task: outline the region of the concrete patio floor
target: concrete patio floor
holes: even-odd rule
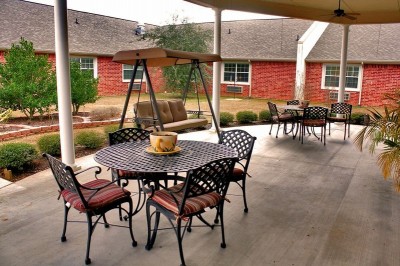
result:
[[[250,169],[252,177],[248,179],[248,193],[249,213],[243,213],[242,197],[230,195],[231,203],[225,204],[225,221],[227,249],[220,248],[221,235],[218,227],[213,230],[197,227],[184,237],[184,252],[187,265],[318,265],[400,265],[400,236],[399,232],[400,212],[400,195],[394,191],[391,182],[383,179],[374,157],[366,152],[359,152],[352,143],[355,134],[362,127],[352,126],[352,137],[344,142],[342,127],[338,126],[327,139],[326,147],[314,137],[307,137],[303,146],[299,141],[280,134],[278,138],[268,135],[269,125],[241,127],[257,137]],[[66,242],[60,243],[63,217],[62,201],[57,201],[57,187],[49,169],[15,183],[0,188],[0,265],[83,265],[86,247],[87,227],[81,223],[68,223]],[[133,227],[138,246],[132,247],[127,229],[118,227],[104,228],[101,224],[96,228],[92,240],[91,253],[92,265],[180,265],[176,236],[172,230],[160,231],[152,251],[145,250],[147,233],[144,209],[133,219]],[[216,142],[216,134],[209,131],[203,131],[179,135],[179,139],[190,139]],[[83,168],[94,165],[93,155],[76,160]],[[86,216],[73,210],[69,213],[71,219],[84,221]],[[110,222],[126,224],[117,220],[117,212],[112,211],[108,216]],[[240,194],[239,188],[232,183],[230,194]],[[102,177],[110,179],[110,172],[103,168]],[[205,217],[212,219],[214,212],[210,211]],[[163,225],[167,226],[166,220],[162,216]],[[129,189],[136,189],[130,184]]]

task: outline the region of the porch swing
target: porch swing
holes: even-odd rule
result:
[[[134,84],[135,77],[139,67],[141,66],[145,77],[147,81],[147,89],[150,97],[150,101],[141,102],[140,97],[143,81],[143,74],[139,87],[138,98],[134,108],[135,122],[138,125],[143,125],[152,129],[162,131],[166,130],[173,131],[207,125],[207,119],[199,117],[203,112],[200,107],[199,90],[196,85],[196,90],[198,106],[198,110],[194,111],[186,111],[185,106],[189,88],[193,76],[196,83],[197,72],[203,87],[217,135],[220,136],[220,129],[213,109],[200,66],[203,63],[222,61],[220,56],[215,54],[206,54],[173,50],[160,48],[142,49],[116,52],[112,61],[124,64],[134,65],[132,76],[129,85],[119,127],[122,128],[125,120],[126,114]],[[180,100],[157,101],[147,67],[161,67],[178,65],[191,64],[187,82]],[[197,119],[187,119],[187,113],[192,114],[197,114]]]

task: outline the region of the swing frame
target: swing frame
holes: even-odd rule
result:
[[[112,61],[123,64],[134,65],[133,73],[130,81],[124,106],[121,117],[119,128],[122,128],[124,123],[129,102],[131,95],[136,74],[139,66],[143,66],[143,71],[147,81],[147,88],[150,96],[150,100],[157,118],[161,118],[160,113],[148,70],[148,67],[161,67],[187,64],[191,64],[188,80],[182,94],[182,99],[185,103],[191,79],[193,74],[197,69],[205,93],[212,117],[212,122],[214,125],[219,138],[220,134],[220,129],[211,102],[210,98],[200,66],[201,63],[216,62],[222,61],[221,57],[216,54],[207,54],[174,50],[161,48],[146,48],[148,49],[143,49],[120,51],[115,54]],[[163,122],[159,119],[158,119],[160,130],[164,130]],[[142,87],[142,79],[140,86],[140,94]]]

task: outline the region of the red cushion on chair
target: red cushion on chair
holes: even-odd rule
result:
[[[303,123],[304,126],[324,126],[326,124],[325,120],[321,119],[312,119],[308,120],[304,120]]]
[[[118,175],[121,177],[131,178],[136,177],[139,175],[137,174],[139,173],[130,171],[122,170],[118,170]]]
[[[73,207],[79,211],[84,212],[91,210],[97,209],[105,206],[117,200],[130,195],[130,191],[123,189],[115,184],[111,184],[110,180],[101,179],[97,179],[81,185],[90,188],[96,188],[104,186],[108,184],[108,186],[100,190],[92,197],[88,203],[88,209],[86,209],[78,194],[74,192],[67,190],[62,190],[61,194],[65,200],[70,203]],[[91,196],[92,196],[95,190],[90,190],[82,188],[81,191],[83,195],[86,200]]]
[[[293,120],[294,118],[294,116],[290,113],[284,113],[279,115],[279,120],[284,121]]]
[[[232,175],[230,179],[230,181],[238,181],[243,179],[244,172],[243,169],[239,168],[234,168]]]
[[[347,118],[343,117],[332,117],[334,116],[326,118],[330,121],[337,122],[346,122],[347,120]]]
[[[197,197],[187,198],[183,212],[183,216],[200,211],[208,207],[215,206],[223,199],[217,192],[210,192],[212,193],[205,194]],[[154,192],[152,199],[153,200],[172,212],[178,216],[179,208],[171,195],[165,190],[159,190]],[[168,189],[172,191],[177,191],[181,189],[184,184],[184,182],[169,188]],[[174,194],[179,204],[182,202],[183,191]]]

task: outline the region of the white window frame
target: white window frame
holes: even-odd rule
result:
[[[250,62],[244,61],[246,62],[225,62],[222,64],[221,71],[221,82],[222,84],[237,85],[250,85],[251,81],[251,76],[252,66]],[[247,64],[249,65],[248,78],[248,82],[232,81],[224,81],[225,65],[226,64],[236,64],[236,67],[235,74],[237,74],[237,64]]]
[[[75,59],[79,59],[80,64],[82,62],[80,61],[84,58],[92,59],[93,61],[93,74],[94,78],[98,78],[98,66],[97,59],[96,57],[82,56],[71,56],[71,58]],[[88,69],[86,68],[82,68],[81,66],[81,70]]]
[[[352,66],[354,67],[355,66],[359,67],[358,80],[357,84],[357,88],[353,88],[345,87],[345,91],[351,91],[358,92],[362,90],[363,69],[363,68],[362,64],[347,64],[347,67]],[[339,90],[339,87],[337,87],[325,86],[326,71],[326,67],[329,66],[340,66],[339,64],[335,64],[327,63],[328,64],[323,64],[322,76],[321,85],[321,89],[332,90]]]
[[[124,78],[124,72],[125,70],[129,70],[133,71],[134,69],[134,65],[122,64],[122,82],[130,82],[131,78],[127,79]],[[146,78],[144,74],[144,70],[141,71],[143,71],[143,82],[146,82]],[[136,79],[134,80],[135,84],[137,82],[141,82],[141,79]],[[133,68],[131,69],[125,69],[126,66],[129,66]],[[142,67],[142,70],[143,68],[143,66],[138,66],[141,67]]]

